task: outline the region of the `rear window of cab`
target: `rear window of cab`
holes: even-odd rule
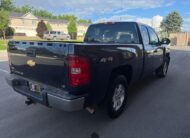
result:
[[[139,44],[139,39],[137,29],[137,27],[135,23],[130,23],[122,22],[116,23],[112,22],[114,23],[109,23],[95,24],[90,26],[88,30],[85,38],[85,42],[94,42],[99,43],[97,42],[104,43],[117,43],[134,44]]]

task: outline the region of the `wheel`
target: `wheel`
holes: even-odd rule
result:
[[[127,86],[127,80],[124,75],[120,75],[116,77],[110,85],[109,88],[106,109],[107,107],[107,112],[109,116],[109,117],[114,118],[115,118],[119,117],[124,110],[126,105],[127,93],[128,84]]]
[[[163,65],[159,68],[157,69],[155,73],[156,73],[156,76],[163,78],[167,76],[168,68],[169,64],[169,60],[168,59],[164,61]]]

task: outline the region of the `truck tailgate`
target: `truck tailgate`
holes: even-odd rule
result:
[[[10,41],[8,49],[9,57],[11,73],[19,75],[38,82],[50,85],[57,87],[61,87],[65,84],[67,77],[66,78],[67,72],[67,68],[66,57],[69,51],[69,44],[65,44],[61,42],[41,42],[21,41]]]

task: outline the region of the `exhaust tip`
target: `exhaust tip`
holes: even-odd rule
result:
[[[96,109],[91,107],[86,107],[86,109],[90,114],[94,114],[96,111]]]

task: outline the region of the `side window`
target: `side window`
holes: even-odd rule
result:
[[[149,33],[150,37],[150,44],[157,44],[159,41],[158,37],[154,30],[152,28],[148,28]]]
[[[141,33],[143,40],[144,45],[149,45],[150,41],[149,43],[149,37],[147,29],[145,26],[141,26],[140,29],[141,29]]]
[[[64,32],[61,32],[61,35],[64,35]]]

